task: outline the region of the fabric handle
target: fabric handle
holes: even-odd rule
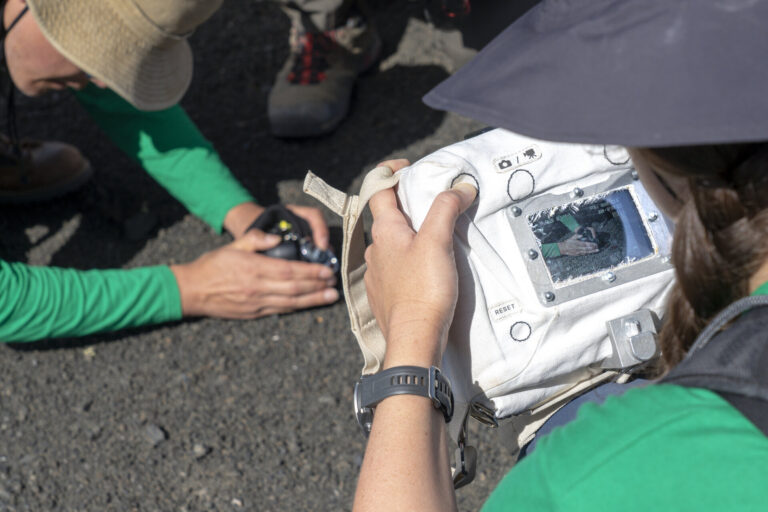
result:
[[[351,329],[357,340],[364,358],[363,375],[373,374],[380,371],[386,348],[386,342],[369,305],[363,277],[366,270],[364,258],[365,248],[364,227],[362,222],[358,222],[370,198],[379,191],[394,187],[401,177],[386,165],[372,170],[365,176],[359,195],[348,195],[332,187],[310,171],[306,175],[303,191],[318,200],[342,218],[343,239],[341,257],[341,278],[351,325]]]

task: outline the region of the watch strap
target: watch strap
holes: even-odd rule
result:
[[[362,376],[356,387],[356,403],[358,419],[361,414],[372,413],[372,409],[385,398],[397,395],[409,394],[426,397],[432,401],[434,406],[442,412],[446,422],[450,422],[453,414],[454,402],[450,382],[437,367],[426,368],[414,366],[399,366],[384,370],[375,374]],[[369,430],[371,424],[367,421],[360,423],[364,430]]]

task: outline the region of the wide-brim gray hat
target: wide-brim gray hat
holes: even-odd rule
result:
[[[616,144],[628,146],[671,146],[768,140],[768,0],[544,0],[505,30],[464,67],[425,96],[424,101],[434,108],[451,111],[483,122],[537,138],[566,142]]]

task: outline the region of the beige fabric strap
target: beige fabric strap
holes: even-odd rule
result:
[[[590,378],[580,382],[561,394],[555,395],[528,412],[500,421],[500,425],[505,445],[509,447],[512,453],[517,453],[528,443],[533,440],[537,432],[544,424],[550,418],[562,407],[578,396],[608,381],[615,380],[622,375],[617,372],[607,370]]]
[[[389,167],[384,166],[375,168],[366,175],[358,195],[348,195],[330,186],[312,172],[308,172],[303,185],[304,192],[317,199],[342,218],[343,239],[341,257],[341,277],[352,330],[363,354],[364,360],[363,374],[371,374],[379,371],[385,354],[385,339],[377,324],[369,305],[363,278],[366,268],[364,257],[365,249],[364,228],[363,223],[359,221],[365,207],[372,196],[379,191],[394,187],[399,180],[400,175],[392,171]]]

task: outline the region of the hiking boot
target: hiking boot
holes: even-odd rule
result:
[[[378,57],[381,47],[381,40],[373,27],[365,23],[361,17],[350,17],[345,25],[331,30],[315,32],[300,30],[295,23],[291,30],[291,52],[284,66],[277,76],[268,98],[268,115],[273,135],[281,137],[309,137],[330,133],[346,115],[354,82],[358,75],[370,67]]]
[[[0,135],[0,204],[16,204],[42,201],[63,195],[80,187],[92,176],[92,170],[90,164],[74,146],[60,142],[48,141],[21,140],[16,150],[7,137]]]

